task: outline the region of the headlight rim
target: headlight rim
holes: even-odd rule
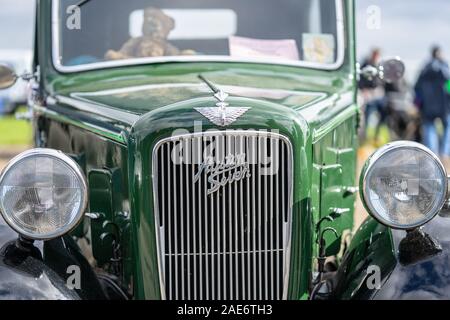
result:
[[[21,236],[34,240],[43,241],[55,239],[68,233],[75,229],[82,220],[88,204],[88,190],[86,178],[80,166],[71,158],[61,151],[59,150],[47,148],[33,148],[23,152],[11,159],[8,163],[0,172],[0,187],[8,172],[25,159],[32,157],[50,157],[62,162],[70,168],[76,176],[81,184],[82,190],[82,202],[79,211],[73,221],[65,226],[53,232],[41,235],[29,232],[17,226],[12,220],[9,215],[5,213],[0,209],[0,215],[8,225],[11,228]]]
[[[412,230],[420,227],[426,224],[438,215],[444,206],[449,197],[448,186],[448,175],[445,167],[437,155],[425,146],[419,143],[411,141],[395,141],[387,144],[376,150],[366,161],[361,171],[359,184],[359,188],[361,201],[364,207],[370,215],[373,218],[380,223],[390,228],[398,230]],[[367,176],[374,164],[383,156],[399,148],[418,150],[424,152],[431,157],[441,172],[444,178],[444,192],[441,202],[434,213],[429,215],[426,219],[421,220],[414,224],[404,225],[397,224],[385,219],[375,212],[377,211],[371,209],[366,200],[367,193],[366,192],[366,186]]]

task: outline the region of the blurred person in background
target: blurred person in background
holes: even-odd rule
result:
[[[412,89],[404,77],[398,81],[390,82],[386,82],[384,85],[386,100],[386,124],[389,131],[389,140],[410,140],[418,142],[422,142],[421,135],[421,120],[420,115],[414,103],[414,94]]]
[[[368,124],[370,117],[373,113],[377,113],[379,117],[376,127],[375,138],[377,141],[381,124],[385,122],[387,114],[386,106],[387,104],[385,96],[384,87],[382,81],[377,77],[370,78],[364,77],[360,77],[358,84],[360,95],[362,110],[364,117],[364,123],[361,127],[361,132],[363,141],[366,137]],[[381,60],[381,50],[378,48],[374,48],[369,55],[363,62],[361,65],[361,70],[367,66],[378,67]]]
[[[448,162],[450,155],[450,97],[448,89],[448,84],[450,77],[450,72],[448,64],[444,61],[442,52],[439,46],[434,46],[431,51],[431,59],[425,66],[421,72],[415,85],[416,103],[419,109],[422,119],[423,143],[429,148]],[[439,120],[442,124],[443,132],[440,138],[438,132],[435,120]]]

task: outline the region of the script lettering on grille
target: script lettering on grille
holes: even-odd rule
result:
[[[199,166],[198,172],[195,173],[194,178],[194,183],[200,180],[203,173],[207,176],[208,186],[207,195],[211,194],[219,190],[220,188],[232,183],[251,177],[250,169],[248,164],[245,160],[246,154],[244,153],[234,155],[232,154],[227,155],[223,161],[214,161],[214,157],[206,157],[204,161]]]

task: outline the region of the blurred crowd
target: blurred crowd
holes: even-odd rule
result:
[[[361,76],[359,80],[359,97],[362,113],[360,137],[363,142],[372,142],[376,145],[383,143],[380,134],[382,128],[387,129],[389,140],[413,140],[424,144],[448,163],[450,157],[450,69],[443,56],[443,52],[439,46],[433,46],[429,57],[417,78],[415,84],[410,84],[404,79],[393,82],[386,82],[376,77],[370,78]],[[376,48],[372,50],[368,57],[361,64],[361,68],[369,66],[378,68],[381,62],[381,50]]]

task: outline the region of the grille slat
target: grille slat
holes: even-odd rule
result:
[[[175,252],[178,253],[178,243],[180,239],[179,240],[178,233],[178,209],[179,201],[175,200],[173,204],[174,204],[174,232]],[[179,262],[178,256],[175,256],[175,262],[174,260],[175,270],[174,274],[175,280],[175,299],[179,300],[179,289],[180,289],[178,281],[180,273],[178,267],[178,260]],[[176,176],[179,180],[179,173],[177,173],[177,166],[175,162],[172,162],[173,171],[174,177]],[[178,190],[179,186],[179,183],[175,184],[173,184],[174,188],[174,199],[177,199]]]
[[[258,295],[262,298],[263,289],[262,280],[262,263],[263,265],[262,256],[262,235],[261,231],[262,227],[262,221],[261,223],[263,211],[262,204],[263,201],[261,187],[262,186],[261,182],[262,178],[260,173],[258,176],[258,202],[257,202],[259,214],[256,216],[258,220],[257,228],[258,230],[258,237],[257,241],[258,245],[257,248],[258,252],[257,257],[258,255]],[[258,136],[258,159],[261,159],[262,155],[263,155],[262,150],[262,138]]]
[[[168,200],[168,213],[167,215],[163,214],[164,219],[162,219],[164,222],[167,216],[168,224],[168,225],[172,225],[171,221],[172,219],[171,204],[172,204],[171,197],[172,192],[168,192],[167,194]],[[169,286],[172,286],[172,277],[173,273],[172,268],[172,259],[169,259],[169,269],[168,278]],[[172,252],[172,239],[171,228],[168,228],[167,230],[168,234],[169,250],[170,255]],[[170,149],[168,145],[167,147],[167,156],[166,163],[170,163]],[[169,178],[168,181],[171,181],[171,169],[169,165],[168,168],[168,174]],[[169,295],[169,299],[173,299],[172,292],[170,290]],[[164,241],[164,239],[161,240]]]
[[[210,215],[211,219],[209,227],[211,232],[211,277],[212,281],[211,294],[211,299],[215,300],[216,298],[216,274],[215,263],[216,257],[212,254],[217,251],[215,247],[217,241],[215,241],[214,230],[215,225],[214,224],[215,211],[214,208],[214,202],[210,200]]]
[[[185,181],[184,190],[186,194],[187,223],[186,234],[186,244],[187,248],[186,249],[188,254],[187,263],[187,299],[191,300],[191,290],[188,289],[191,288],[191,258],[190,260],[191,247],[190,243],[191,239],[191,221],[190,206],[191,198],[189,194],[189,167],[192,161],[185,161]],[[185,140],[186,147],[188,150],[188,159],[191,159],[190,151],[192,150],[191,142],[189,138]]]
[[[223,224],[220,224],[220,208],[222,207],[224,213],[225,210],[225,201],[223,196],[222,198],[222,202],[218,193],[215,194],[217,207],[216,206],[217,224],[217,231],[218,229],[217,237],[218,253],[217,257],[218,265],[218,274],[217,278],[218,284],[218,299],[222,299],[222,297],[225,297],[225,281],[222,282],[222,277],[224,274],[222,264],[224,260],[224,245],[220,242],[222,238],[221,239],[221,234],[224,235],[224,230],[222,230]],[[216,155],[216,161],[220,160]],[[222,285],[223,282],[223,287]]]
[[[273,207],[273,197],[268,197],[269,207],[269,218],[270,224],[274,224]],[[266,273],[267,275],[270,272],[276,274],[273,269],[273,253],[269,256],[266,255],[268,268],[270,267]],[[268,281],[268,299],[274,299],[273,290],[273,282],[274,280],[272,276]],[[273,241],[273,228],[270,228],[268,236],[269,241],[268,242],[270,246],[270,250],[274,250]],[[273,182],[272,175],[274,172],[271,171],[271,175],[268,176],[269,182],[269,190],[270,194],[274,195],[273,188]],[[269,139],[270,147],[270,151],[276,150],[273,144],[273,139]],[[269,286],[270,283],[270,288]]]
[[[264,267],[265,265],[264,272],[265,279],[264,284],[264,295],[265,299],[268,299],[268,286],[269,282],[268,273],[268,235],[267,226],[269,221],[268,220],[268,205],[269,199],[272,197],[265,197],[264,202],[264,218],[263,222],[264,228],[264,251],[265,249],[264,258]],[[267,154],[267,147],[268,139],[263,137],[263,141],[262,145],[264,146],[264,150]],[[263,176],[265,189],[266,187],[267,189],[268,185],[267,179],[268,180],[268,176],[267,174]],[[265,194],[270,194],[270,191],[266,191]]]
[[[199,221],[199,225],[200,237],[199,235],[200,243],[199,247],[200,249],[199,262],[200,268],[200,272],[199,276],[200,282],[200,299],[203,299],[203,263],[202,259],[203,255],[202,256],[203,248],[203,241],[202,214],[202,204],[201,206],[202,192],[201,187],[197,189],[198,193],[198,204],[197,204],[199,212],[199,216],[198,217]],[[202,157],[202,150],[199,149],[200,157],[199,159],[203,158]],[[199,179],[199,184],[201,181],[201,179]],[[169,289],[172,290],[172,288]]]
[[[205,265],[206,277],[207,281],[205,281],[206,285],[206,290],[205,297],[208,301],[210,298],[210,276],[209,271],[210,273],[209,254],[209,242],[210,244],[208,233],[209,226],[208,221],[209,211],[208,213],[206,209],[207,207],[207,195],[206,191],[207,187],[207,177],[206,175],[202,175],[203,179],[203,204],[205,207],[204,216],[204,221],[205,243],[205,251],[206,255],[204,256],[205,260]]]
[[[286,297],[289,257],[292,180],[292,151],[288,140],[279,135],[269,133],[248,131],[231,132],[224,131],[176,137],[159,142],[155,147],[153,157],[153,168],[155,207],[157,212],[159,262],[162,296],[171,299],[280,299]]]
[[[184,165],[181,164],[179,167],[180,169],[179,177],[180,177],[179,189],[180,193],[180,204],[184,206],[184,208],[180,207],[178,211],[179,213],[179,217],[178,221],[180,221],[179,229],[181,234],[180,244],[182,256],[184,253],[185,245],[184,230],[190,228],[185,228],[184,221],[184,214],[180,210],[186,210],[183,193],[184,189],[183,183],[184,171]],[[180,271],[181,277],[181,293],[180,295],[181,299],[185,299],[185,273],[186,275],[185,268],[185,259],[181,258],[181,273]],[[179,143],[182,147],[183,140]]]
[[[275,244],[277,248],[280,247],[279,235],[280,235],[279,229],[280,225],[280,218],[279,205],[277,201],[276,210],[275,208],[276,222],[275,221],[276,229],[276,239]],[[278,300],[280,298],[279,294],[281,282],[279,276],[277,276],[275,280],[276,284],[276,297],[274,297]],[[280,252],[276,252],[276,269],[278,273],[280,269],[279,259],[280,257]],[[275,198],[278,199],[279,197],[279,191],[280,187],[278,184],[276,187]],[[281,144],[280,149],[282,149],[282,145]],[[283,173],[280,174],[283,175]],[[283,212],[283,210],[280,211]],[[281,153],[282,155],[282,150]]]
[[[253,204],[252,211],[252,232],[253,242],[252,246],[253,254],[253,258],[252,262],[253,268],[253,297],[257,297],[257,282],[256,259],[256,217],[256,196],[252,189],[252,198]],[[253,137],[253,149],[254,153],[253,164],[253,172],[256,171],[257,156],[259,151],[257,141],[257,137]],[[253,186],[255,186],[256,180],[256,175],[252,175],[252,180]]]
[[[226,262],[227,264],[226,256],[225,251],[226,253],[226,215],[222,213],[222,226],[223,230],[222,235],[222,273],[223,295],[223,299],[227,298],[227,276],[226,272],[227,268]],[[226,212],[226,205],[228,200],[223,190],[222,193],[217,191],[217,197],[222,197],[222,212]],[[220,145],[218,154],[224,152],[225,144],[225,136],[222,136],[216,139],[220,139]],[[218,155],[217,157],[216,157],[217,161],[221,161]]]
[[[229,209],[227,213],[228,217],[228,252],[232,252],[232,212],[233,206],[232,191],[232,187],[229,183],[227,186],[229,198],[228,206],[229,204]],[[229,268],[228,270],[230,274],[229,277],[229,284],[230,286],[228,294],[228,299],[231,300],[233,299],[233,265],[232,261],[233,259],[233,255],[228,255]],[[231,137],[227,135],[226,139],[227,143],[226,146],[225,154],[233,154],[233,151],[231,149]]]
[[[244,195],[243,180],[241,180],[240,183],[240,203],[239,201],[240,207],[240,227],[241,243],[242,253],[240,259],[241,257],[241,275],[242,279],[241,281],[242,299],[246,300],[246,292],[245,288],[246,280],[245,282],[246,276],[245,271],[245,257],[244,248],[245,250],[244,239],[245,231],[246,229],[244,225],[245,217],[244,212]],[[240,146],[240,150],[239,148],[240,153],[244,153],[245,152],[244,145],[244,140],[242,136],[239,137]]]
[[[193,261],[193,296],[196,301],[198,299],[197,292],[198,288],[197,281],[197,255],[196,257],[197,251],[197,221],[195,212],[194,207],[195,209],[195,200],[197,199],[196,194],[197,191],[194,187],[192,190],[192,218],[193,240],[193,253],[194,255],[192,259]],[[203,149],[200,147],[201,139],[200,137],[194,140],[194,145],[197,145],[197,149],[193,148],[191,153],[193,156],[193,160],[201,158],[199,154],[194,151]],[[192,161],[191,166],[191,177],[194,177],[195,173],[195,165],[196,161]]]
[[[248,198],[250,195],[250,186],[251,178],[247,176],[246,192],[247,196],[247,231],[246,235],[247,239],[247,249],[248,251],[246,255],[247,257],[247,298],[251,297],[251,274],[252,276],[251,270],[250,259],[251,259],[250,255],[251,227],[250,221],[251,213],[250,209],[251,207],[251,199]],[[247,143],[246,149],[250,151],[250,139],[246,139],[246,145]]]

